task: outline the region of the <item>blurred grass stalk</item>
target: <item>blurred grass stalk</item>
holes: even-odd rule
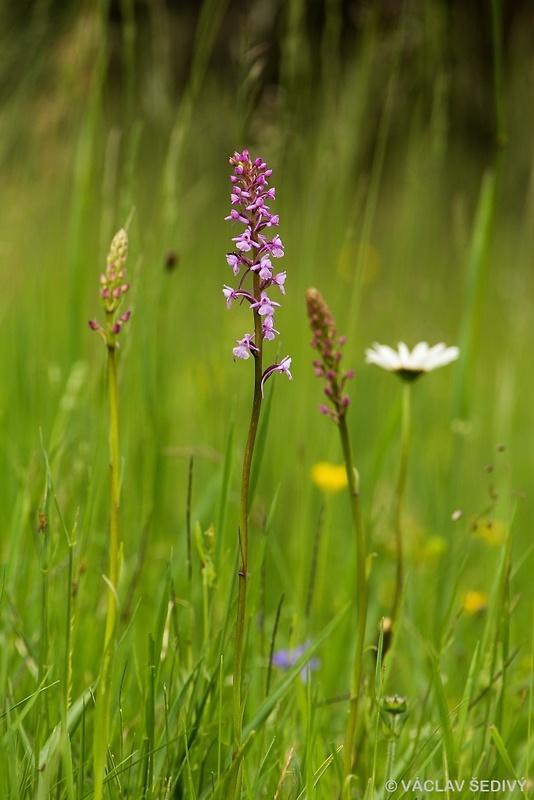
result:
[[[43,505],[39,512],[39,524],[38,531],[42,541],[40,569],[41,573],[41,639],[39,653],[38,676],[38,685],[43,687],[51,669],[50,632],[50,531],[48,522],[50,505],[50,477],[47,471],[45,482]],[[40,759],[40,753],[44,738],[50,727],[49,697],[47,691],[38,694],[37,705],[37,723],[34,741],[34,760],[35,782],[39,783]]]
[[[471,375],[480,327],[484,295],[488,272],[488,252],[493,229],[497,182],[495,173],[487,170],[482,181],[467,264],[465,298],[458,340],[460,355],[456,376],[453,405],[453,414],[456,419],[468,420],[471,413],[471,401],[468,378]]]
[[[495,144],[496,150],[494,166],[483,174],[467,264],[464,307],[459,336],[459,344],[461,356],[456,374],[453,412],[457,419],[468,420],[471,412],[471,401],[466,377],[471,372],[480,328],[483,303],[488,274],[488,255],[494,228],[497,200],[502,174],[507,136],[505,110],[505,90],[502,46],[503,42],[502,11],[501,0],[492,0],[491,7],[492,36],[494,73],[495,121]]]
[[[163,228],[166,239],[171,241],[175,226],[175,220],[181,221],[181,214],[184,185],[184,171],[189,155],[188,148],[193,115],[211,57],[224,16],[228,0],[205,0],[201,4],[194,45],[188,83],[179,104],[171,134],[163,175]]]

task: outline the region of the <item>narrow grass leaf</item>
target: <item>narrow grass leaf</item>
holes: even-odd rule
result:
[[[72,704],[67,713],[66,722],[66,732],[71,736],[81,721],[85,713],[86,704],[91,701],[94,696],[95,682],[82,693]],[[39,755],[39,765],[47,764],[52,752],[57,744],[57,739],[60,726],[56,726],[42,748]]]
[[[454,740],[452,726],[452,718],[453,714],[448,709],[446,696],[439,669],[439,663],[435,660],[434,665],[433,674],[435,694],[441,727],[445,753],[444,753],[449,773],[447,778],[453,780],[457,777],[457,763],[455,760],[455,753]]]
[[[489,728],[490,734],[493,741],[503,763],[510,775],[517,779],[518,777],[517,773],[500,733],[495,725],[490,725]]]
[[[459,705],[458,716],[455,737],[455,763],[459,762],[460,755],[465,739],[464,735],[471,701],[476,682],[479,665],[480,642],[477,642],[471,661],[470,667],[462,699]]]
[[[256,731],[251,731],[246,737],[241,747],[233,759],[228,769],[224,774],[222,778],[218,783],[212,792],[211,786],[202,793],[200,800],[228,800],[229,796],[229,789],[241,765],[243,759],[250,749],[254,741],[256,735]]]
[[[342,752],[343,746],[339,745],[336,749],[335,753],[330,754],[320,766],[314,771],[312,784],[314,788],[318,785],[320,781],[334,761],[335,755],[338,755]],[[308,787],[305,787],[299,794],[295,800],[304,800],[308,795]]]

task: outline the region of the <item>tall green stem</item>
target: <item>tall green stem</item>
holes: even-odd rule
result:
[[[116,589],[119,577],[119,527],[118,523],[119,505],[119,480],[120,476],[119,461],[119,428],[117,382],[115,350],[115,345],[108,345],[108,380],[109,402],[109,445],[110,467],[110,523],[109,578],[112,588]],[[116,595],[112,591],[108,595],[108,615],[106,627],[106,644],[110,641],[115,630],[116,618]]]
[[[249,538],[248,533],[250,476],[255,443],[258,429],[262,400],[261,382],[263,370],[262,359],[263,352],[262,323],[259,313],[254,309],[255,340],[258,348],[254,358],[254,391],[250,422],[243,463],[241,490],[238,567],[238,595],[233,674],[233,737],[234,741],[233,754],[236,756],[242,743],[243,704],[241,694],[243,656],[246,620]],[[253,293],[257,299],[260,295],[260,279],[256,273],[253,280]],[[237,772],[234,796],[238,797],[240,789],[240,776]]]
[[[119,504],[119,434],[117,381],[115,343],[111,335],[107,343],[108,364],[109,434],[110,481],[109,570],[107,608],[103,653],[99,678],[95,714],[94,739],[94,800],[102,800],[104,778],[110,722],[110,694],[113,672],[116,637],[117,613],[117,591],[119,576],[119,526],[118,522]],[[111,330],[113,323],[113,314],[107,314],[108,329]]]
[[[392,628],[395,623],[397,616],[403,589],[404,577],[404,552],[402,518],[402,514],[405,491],[409,450],[410,428],[411,384],[409,380],[404,380],[402,386],[401,438],[401,449],[400,466],[397,487],[395,519],[396,559],[396,569],[395,590],[391,616]]]
[[[339,430],[343,452],[348,483],[352,517],[356,538],[357,572],[356,576],[357,592],[357,614],[356,645],[351,676],[349,713],[344,745],[343,786],[343,796],[350,797],[349,777],[352,770],[354,744],[363,672],[363,656],[366,630],[367,610],[366,553],[365,537],[357,475],[354,467],[352,449],[345,414],[341,414],[339,420]]]

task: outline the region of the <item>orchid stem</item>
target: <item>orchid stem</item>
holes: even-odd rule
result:
[[[249,538],[248,533],[250,481],[251,469],[262,403],[262,389],[261,385],[263,369],[262,362],[263,349],[261,316],[254,309],[255,341],[259,344],[254,355],[254,393],[248,434],[243,463],[241,490],[238,565],[238,597],[233,672],[233,758],[237,756],[242,744],[243,703],[241,694],[243,657],[246,621],[248,575],[248,560]],[[241,767],[236,773],[233,791],[234,797],[239,798],[241,783]],[[254,295],[259,298],[260,292],[259,277],[254,274]]]

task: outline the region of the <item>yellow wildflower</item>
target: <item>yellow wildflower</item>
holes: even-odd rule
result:
[[[477,614],[486,609],[488,604],[488,595],[484,592],[476,591],[468,591],[464,596],[463,603],[463,607],[466,612],[467,613],[472,615]]]
[[[498,546],[504,541],[506,534],[506,527],[505,523],[499,520],[479,519],[472,522],[471,527],[473,537],[481,541],[485,544],[491,547]]]
[[[313,483],[323,491],[329,493],[335,493],[341,490],[347,486],[347,479],[345,465],[336,465],[326,462],[318,462],[311,468],[311,476]]]

